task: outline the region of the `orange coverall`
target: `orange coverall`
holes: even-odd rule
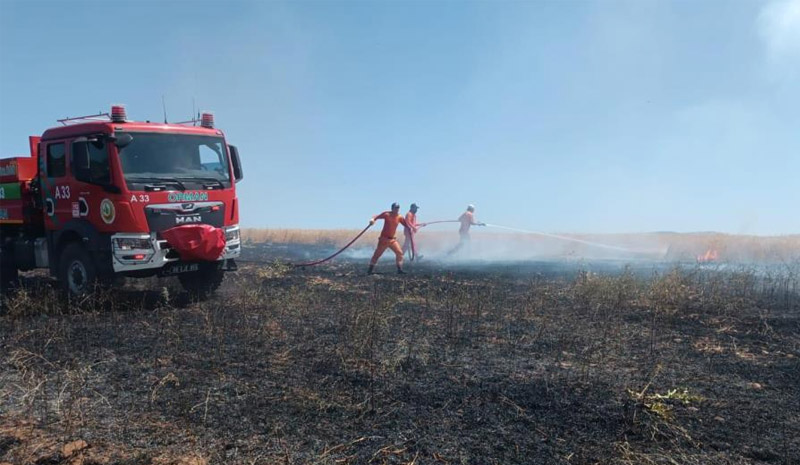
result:
[[[418,229],[416,217],[416,214],[410,211],[405,215],[406,226],[404,229],[404,242],[402,248],[404,255],[410,248],[411,253],[412,262],[416,256],[416,247],[412,236],[415,235]]]
[[[451,255],[459,251],[470,239],[469,232],[471,225],[478,225],[479,223],[475,222],[473,213],[469,211],[465,211],[458,219],[460,225],[459,232],[460,238],[459,243],[447,254]]]
[[[471,225],[479,224],[474,221],[474,216],[472,212],[467,211],[461,215],[458,220],[461,224],[459,230],[459,234],[462,236],[468,236]]]
[[[377,246],[369,265],[375,265],[388,247],[395,253],[397,266],[401,268],[403,261],[403,252],[399,244],[396,239],[396,231],[400,223],[407,227],[408,225],[405,219],[399,214],[394,214],[390,211],[386,211],[372,218],[375,220],[384,220],[384,225]]]

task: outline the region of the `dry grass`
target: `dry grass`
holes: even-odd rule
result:
[[[710,249],[719,252],[719,262],[754,263],[791,263],[800,261],[800,235],[768,236],[731,235],[718,233],[654,233],[632,234],[563,234],[563,236],[607,245],[627,248],[649,257],[671,261],[691,262]],[[474,228],[473,241],[485,244],[504,244],[524,250],[541,251],[542,255],[587,256],[605,251],[589,245],[530,234],[498,232],[490,228]],[[252,244],[264,243],[279,244],[309,245],[327,247],[341,247],[358,234],[360,230],[338,229],[265,229],[247,228],[242,230],[243,239]],[[445,251],[459,240],[454,226],[447,230],[437,229],[422,229],[417,237],[426,250]],[[356,247],[372,246],[378,237],[379,229],[374,227],[357,243]],[[398,230],[398,238],[402,241],[402,233]],[[607,256],[612,257],[615,252],[611,251]]]
[[[739,262],[794,262],[800,259],[800,235],[770,236],[735,235],[716,233],[694,233],[688,234],[663,233],[655,235],[659,241],[669,247],[668,258],[686,259],[694,257],[710,249],[718,250],[721,260]]]
[[[292,244],[332,246],[345,244],[358,234],[360,230],[338,229],[270,229],[242,228],[241,233],[242,239],[247,242],[254,243]],[[377,238],[377,231],[369,231],[367,235],[367,239]]]
[[[274,261],[247,265],[226,281],[221,297],[204,303],[184,302],[172,289],[130,290],[64,306],[44,281],[29,287],[8,302],[8,313],[0,318],[0,459],[16,463],[68,463],[77,458],[96,464],[202,463],[371,464],[441,463],[694,464],[796,463],[800,458],[798,391],[800,276],[793,268],[771,276],[757,270],[722,271],[691,266],[647,273],[508,274],[501,268],[487,267],[479,271],[418,268],[409,276],[383,275],[365,278],[356,264],[339,264],[300,271]],[[79,440],[89,444],[84,450],[66,453]]]
[[[280,244],[316,246],[328,248],[338,248],[344,246],[358,234],[361,230],[337,229],[268,229],[246,228],[241,231],[242,239],[248,244]],[[426,247],[430,250],[444,250],[458,240],[456,233],[439,231],[422,230],[417,237],[425,241]],[[354,248],[365,247],[373,247],[377,241],[380,233],[379,225],[372,228],[354,244]],[[397,233],[398,240],[402,242],[405,238],[400,228]]]

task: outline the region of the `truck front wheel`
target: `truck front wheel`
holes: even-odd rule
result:
[[[184,290],[193,296],[198,298],[205,299],[211,296],[219,287],[223,281],[224,273],[220,263],[213,263],[211,264],[203,264],[198,271],[191,272],[178,275],[179,280]]]
[[[98,277],[96,267],[91,257],[86,249],[79,243],[71,243],[66,246],[61,254],[59,262],[59,272],[58,277],[62,287],[67,294],[72,297],[83,296],[91,293],[98,281]]]

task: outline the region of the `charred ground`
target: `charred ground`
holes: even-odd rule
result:
[[[800,462],[800,300],[796,267],[775,270],[715,268],[579,264],[463,266],[417,265],[409,275],[364,276],[364,263],[344,261],[304,270],[290,268],[280,261],[303,253],[290,248],[251,246],[239,272],[229,277],[219,295],[208,302],[194,303],[173,286],[147,281],[70,306],[60,302],[45,278],[28,277],[21,293],[7,302],[0,326],[0,463],[137,463],[382,463],[451,464],[572,463],[790,464]]]

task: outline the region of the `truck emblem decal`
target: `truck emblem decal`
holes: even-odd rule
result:
[[[202,218],[201,215],[186,215],[182,216],[176,216],[175,220],[176,224],[198,223],[202,222]]]
[[[85,198],[83,197],[79,197],[79,215],[80,217],[84,217],[88,216],[89,210],[89,206]]]
[[[115,208],[113,202],[106,198],[102,200],[100,207],[100,211],[101,217],[106,224],[110,224],[114,222],[115,218]]]
[[[50,194],[51,187],[50,182],[50,178],[43,176],[39,178],[43,188],[42,193],[46,207],[46,213],[52,222],[56,227],[60,227],[60,222],[58,218],[54,213],[55,202]],[[39,172],[45,172],[46,170],[45,157],[39,157]]]
[[[194,192],[170,192],[168,195],[168,202],[191,202],[204,201],[208,200],[208,192],[192,191]]]
[[[80,203],[78,202],[72,202],[72,217],[75,218],[79,218],[80,216]]]
[[[194,204],[192,203],[185,203],[181,205],[181,206],[184,211],[193,210],[194,206]]]

